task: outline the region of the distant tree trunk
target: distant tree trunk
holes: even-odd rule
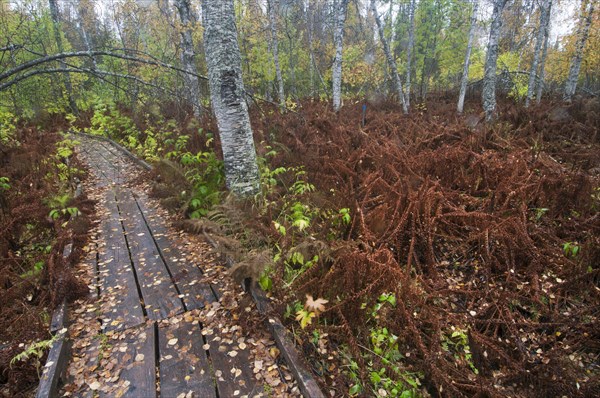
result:
[[[405,93],[405,98],[406,108],[409,109],[410,107],[411,81],[412,69],[412,54],[414,46],[414,35],[415,25],[414,20],[416,4],[416,0],[411,0],[408,11],[409,17],[409,24],[407,52],[407,63]]]
[[[200,102],[201,98],[199,80],[196,76],[198,73],[195,61],[195,52],[192,34],[192,28],[194,21],[190,8],[190,0],[175,0],[175,7],[177,8],[182,26],[180,32],[180,41],[182,49],[181,57],[182,67],[187,73],[183,76],[186,87],[186,97],[192,106],[194,115],[197,119],[201,116],[202,110]]]
[[[49,0],[49,5],[51,17],[53,24],[54,35],[58,51],[60,53],[64,52],[61,34],[60,24],[60,20],[59,11],[56,0]],[[74,114],[78,114],[78,109],[75,101],[73,96],[73,92],[72,85],[69,73],[65,72],[63,75],[64,83],[69,104],[70,109]],[[68,69],[64,61],[59,61],[60,69]]]
[[[314,21],[312,5],[312,0],[307,0],[306,13],[307,33],[309,52],[309,68],[310,90],[310,96],[313,97],[315,96],[315,65],[313,43],[313,37]]]
[[[276,0],[267,0],[267,12],[269,20],[269,26],[271,38],[271,47],[273,55],[276,73],[276,77],[278,88],[278,94],[280,106],[283,110],[285,107],[285,102],[286,100],[284,90],[284,85],[279,59],[279,53],[277,32],[276,25],[276,12],[277,4]]]
[[[482,98],[486,121],[489,122],[494,119],[496,110],[496,77],[497,61],[499,49],[499,40],[502,23],[502,12],[508,0],[493,0],[493,9],[491,26],[484,70],[483,89]]]
[[[348,0],[340,0],[335,9],[335,22],[334,37],[335,55],[332,68],[332,78],[333,100],[333,108],[335,112],[338,112],[341,106],[342,66],[343,44],[343,37],[347,10]]]
[[[384,52],[386,56],[388,64],[396,92],[398,96],[398,101],[402,106],[404,114],[408,114],[408,109],[405,101],[401,82],[396,63],[392,55],[387,41],[385,37],[384,32],[383,25],[377,11],[377,7],[375,3],[375,0],[371,0],[371,10],[375,19],[376,24],[378,29],[379,36],[383,46]]]
[[[468,81],[468,76],[469,68],[475,30],[477,19],[477,15],[479,4],[479,0],[474,0],[470,24],[470,27],[466,52],[461,80],[460,90],[458,103],[457,107],[457,111],[459,114],[463,112],[464,107],[464,103]]]
[[[544,40],[541,59],[540,63],[539,74],[538,72],[539,79],[537,87],[536,98],[537,105],[541,100],[543,92],[545,75],[545,65],[547,54],[548,45],[549,37],[549,23],[548,23],[545,30],[544,35]],[[552,0],[548,0],[548,6],[547,11],[548,17],[548,21],[550,20],[552,4]]]
[[[79,0],[75,7],[75,11],[77,22],[80,32],[81,36],[87,51],[90,52],[94,49],[88,32],[86,26],[86,22],[82,12],[83,4],[81,4],[81,0]],[[93,71],[98,68],[95,56],[90,56]],[[86,12],[94,12],[93,9]]]
[[[254,195],[260,191],[260,179],[256,159],[256,153],[251,126],[246,103],[244,99],[244,88],[242,78],[241,57],[238,45],[233,0],[205,0],[201,2],[204,21],[204,43],[212,105],[217,122],[222,146],[227,187],[233,192],[242,196]]]
[[[583,51],[587,40],[592,19],[592,15],[594,10],[594,0],[583,0],[582,11],[577,35],[578,37],[575,49],[575,53],[572,59],[569,74],[565,86],[565,90],[563,98],[565,101],[570,102],[575,93],[583,55]]]
[[[545,41],[546,33],[548,30],[549,20],[550,0],[544,0],[541,5],[540,22],[539,31],[538,29],[534,51],[534,56],[530,71],[527,94],[525,103],[525,107],[529,107],[530,102],[534,96],[537,84],[541,84],[537,75],[542,48]]]

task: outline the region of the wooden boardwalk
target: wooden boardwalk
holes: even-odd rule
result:
[[[227,278],[221,271],[220,277],[208,276],[202,267],[214,267],[206,257],[198,257],[174,237],[167,227],[163,214],[141,189],[132,187],[131,181],[140,171],[120,152],[108,143],[84,137],[78,139],[81,143],[80,155],[95,176],[94,182],[86,187],[98,201],[99,223],[85,262],[81,264],[80,272],[87,277],[91,290],[97,299],[74,308],[73,323],[68,329],[73,343],[72,357],[67,373],[69,382],[60,390],[63,396],[114,397],[238,397],[298,395],[297,388],[285,366],[278,364],[277,351],[270,340],[263,333],[245,330],[236,323],[240,313],[253,311],[251,307],[239,308],[243,292],[220,293]]]

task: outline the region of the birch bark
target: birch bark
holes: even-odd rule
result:
[[[396,63],[390,50],[389,45],[385,37],[383,25],[377,11],[377,7],[375,3],[375,0],[371,0],[371,10],[373,14],[377,26],[378,32],[384,51],[386,57],[396,92],[398,96],[398,101],[402,106],[404,114],[408,114],[408,109],[405,101],[401,82]]]
[[[474,0],[470,24],[469,34],[462,75],[457,110],[459,114],[463,112],[464,107],[464,103],[468,81],[468,75],[470,62],[470,58],[472,50],[473,43],[475,30],[477,19],[477,14],[479,6],[479,0]]]
[[[277,84],[278,86],[278,97],[281,109],[285,109],[285,99],[284,84],[279,59],[279,49],[276,22],[276,10],[278,5],[276,0],[267,0],[267,10],[269,22],[269,27],[271,38],[271,47],[273,55],[275,67]]]
[[[583,0],[582,10],[578,32],[578,39],[576,44],[575,53],[572,59],[569,74],[565,86],[565,91],[563,97],[564,101],[570,102],[575,93],[583,55],[583,51],[588,38],[590,26],[592,21],[592,15],[594,11],[594,0]]]
[[[204,43],[212,105],[217,122],[222,146],[227,187],[233,192],[241,196],[249,196],[260,192],[260,179],[256,159],[256,154],[247,106],[244,100],[244,88],[242,78],[241,57],[238,45],[233,0],[203,0],[202,5],[204,28]]]
[[[534,56],[530,71],[527,94],[525,102],[525,108],[529,107],[530,103],[534,96],[537,85],[540,84],[537,74],[541,53],[547,30],[548,30],[549,18],[550,0],[543,0],[543,3],[541,4],[540,21],[539,29],[537,33],[536,41],[534,49]]]
[[[346,16],[348,0],[340,0],[335,10],[336,12],[334,36],[335,55],[332,68],[332,79],[333,101],[333,108],[335,112],[338,112],[341,106],[341,95],[342,73],[343,36]]]
[[[491,26],[484,70],[484,74],[482,99],[486,122],[490,122],[494,119],[496,110],[496,77],[497,61],[499,49],[499,41],[502,22],[502,12],[508,0],[493,0],[493,9]]]
[[[190,9],[190,0],[175,0],[175,5],[179,14],[181,25],[180,33],[181,55],[182,68],[187,72],[183,76],[185,84],[186,96],[192,106],[194,115],[197,118],[201,117],[202,111],[200,104],[201,95],[200,90],[199,81],[197,77],[198,72],[195,61],[195,52],[192,34],[192,27],[195,22]]]

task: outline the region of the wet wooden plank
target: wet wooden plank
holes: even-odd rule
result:
[[[207,339],[209,355],[214,370],[219,397],[247,396],[252,397],[263,392],[262,384],[254,378],[249,358],[249,349],[241,350],[236,341],[229,340],[217,335]]]
[[[148,318],[155,320],[163,319],[184,312],[184,306],[177,290],[161,257],[152,237],[136,204],[129,190],[121,190],[117,189],[117,201],[126,232],[130,251],[145,305]]]
[[[173,279],[182,295],[187,310],[200,309],[213,302],[218,301],[208,284],[202,281],[203,277],[202,271],[197,264],[187,261],[174,242],[168,236],[168,231],[162,219],[148,203],[147,197],[143,194],[135,197],[137,203],[143,212],[147,225],[160,251],[162,256],[173,275]]]
[[[144,322],[144,315],[127,246],[120,221],[120,217],[112,190],[108,191],[106,197],[106,206],[109,211],[108,218],[101,223],[101,231],[106,243],[106,247],[99,247],[99,271],[101,283],[101,297],[106,301],[102,317],[105,330],[121,329],[135,326]]]
[[[40,379],[40,383],[36,394],[36,398],[49,398],[58,397],[58,389],[60,381],[64,379],[64,375],[69,359],[69,343],[64,333],[61,333],[52,345],[45,365],[43,369],[43,373]]]
[[[149,324],[138,329],[126,331],[121,337],[119,347],[124,347],[123,351],[119,349],[113,349],[111,359],[114,358],[122,369],[119,376],[119,382],[116,391],[111,391],[107,393],[101,391],[99,395],[101,398],[119,396],[125,398],[148,398],[157,397],[156,384],[156,349],[155,351],[156,337],[155,328],[154,324]]]
[[[198,322],[194,324],[184,319],[178,323],[165,326],[159,328],[159,347],[160,357],[159,361],[160,374],[161,396],[166,397],[176,397],[193,391],[193,396],[210,398],[216,396],[215,382],[206,353],[203,347],[204,343]]]

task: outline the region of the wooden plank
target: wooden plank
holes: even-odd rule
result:
[[[210,287],[206,282],[202,282],[203,274],[201,270],[197,264],[187,261],[174,242],[169,237],[168,231],[161,216],[157,215],[156,211],[148,203],[148,197],[144,194],[140,194],[135,197],[136,201],[143,213],[147,226],[151,232],[163,258],[171,272],[175,283],[183,296],[183,300],[187,310],[200,309],[213,302],[218,301]]]
[[[41,377],[38,389],[36,393],[36,398],[51,398],[58,397],[58,386],[60,381],[63,380],[64,375],[69,359],[69,345],[68,341],[63,333],[60,333],[52,345]]]
[[[177,290],[162,259],[142,216],[129,190],[117,190],[117,202],[126,232],[129,248],[142,294],[148,318],[155,320],[163,319],[184,312],[184,307]]]
[[[111,330],[132,327],[143,323],[145,319],[127,247],[120,221],[120,217],[112,191],[108,191],[106,195],[106,206],[109,211],[108,218],[101,223],[101,231],[107,245],[99,248],[99,267],[101,283],[101,297],[106,303],[104,307],[105,311],[102,316],[104,330]]]
[[[217,335],[207,338],[209,357],[215,372],[215,376],[219,397],[247,396],[252,397],[264,392],[262,384],[254,378],[250,364],[248,347],[244,350],[240,350],[237,343]],[[232,351],[236,351],[234,357]]]
[[[111,359],[115,358],[121,369],[118,385],[114,386],[117,389],[107,393],[100,391],[100,398],[119,396],[125,398],[148,398],[157,397],[156,384],[156,352],[155,348],[156,340],[155,325],[152,323],[143,327],[124,332],[120,339],[119,347],[113,348]],[[120,350],[121,346],[124,350]]]
[[[185,319],[177,323],[159,328],[159,349],[160,357],[159,361],[161,394],[162,397],[176,397],[193,391],[193,396],[210,398],[216,396],[215,380],[212,374],[206,352],[203,348],[204,343],[199,325]]]

